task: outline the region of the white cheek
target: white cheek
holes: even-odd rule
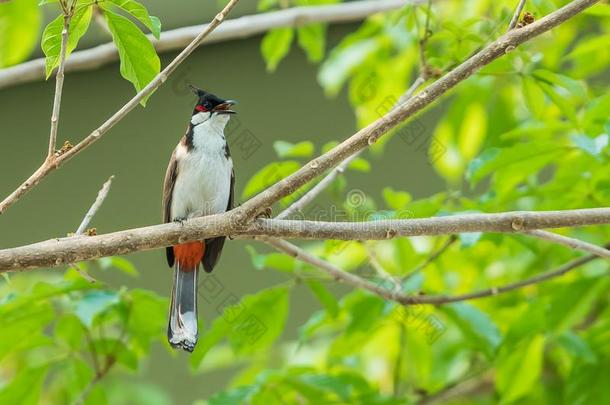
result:
[[[192,125],[197,125],[202,123],[206,121],[210,118],[210,113],[208,112],[200,112],[192,116],[191,121]]]

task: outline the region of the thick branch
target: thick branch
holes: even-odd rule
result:
[[[423,0],[368,0],[327,6],[305,7],[296,7],[274,12],[241,17],[227,21],[203,41],[199,45],[251,37],[279,27],[295,27],[317,22],[340,23],[359,21],[374,13],[398,9],[409,3],[417,4]],[[66,72],[71,72],[95,69],[118,60],[118,53],[113,43],[107,43],[92,48],[72,53],[66,64]],[[0,71],[0,89],[31,81],[44,80],[45,76],[45,63],[44,58],[38,58]],[[201,33],[205,29],[205,25],[196,25],[163,32],[159,41],[151,35],[148,36],[158,53],[173,51],[182,49]]]
[[[552,13],[520,29],[511,30],[487,46],[447,74],[428,86],[419,93],[384,116],[356,133],[328,152],[311,161],[299,170],[263,191],[245,203],[240,207],[242,220],[245,221],[262,213],[269,207],[282,198],[293,193],[300,187],[352,155],[374,143],[382,136],[400,123],[408,119],[484,66],[514,49],[522,43],[555,27],[594,4],[599,0],[575,0]]]
[[[520,232],[536,229],[610,224],[610,208],[532,212],[514,212],[490,214],[469,214],[417,219],[375,221],[371,222],[325,222],[282,220],[260,218],[245,226],[236,210],[222,214],[192,219],[182,223],[170,223],[139,228],[95,236],[77,236],[46,241],[15,248],[0,250],[0,271],[45,267],[50,267],[107,256],[118,255],[157,248],[224,235],[267,236],[307,239],[380,240],[404,236],[441,235],[468,232]]]
[[[0,203],[0,214],[4,213],[8,207],[15,203],[18,199],[41,181],[47,175],[68,160],[102,137],[106,132],[122,119],[142,101],[146,97],[163,84],[171,73],[198,47],[204,38],[208,36],[213,30],[223,22],[226,16],[233,8],[239,0],[230,0],[224,8],[204,29],[180,54],[143,89],[139,92],[117,112],[108,119],[99,127],[70,150],[50,161],[45,162],[35,173],[18,188]]]

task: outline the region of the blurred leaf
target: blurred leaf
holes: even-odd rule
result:
[[[73,350],[79,350],[82,346],[85,336],[83,326],[76,315],[69,314],[65,314],[60,317],[55,326],[55,336],[64,342]]]
[[[98,263],[103,271],[112,268],[116,268],[129,275],[133,276],[137,276],[139,275],[138,271],[131,261],[119,256],[111,256],[98,259]]]
[[[39,28],[42,20],[41,13],[36,0],[13,0],[6,2],[0,2],[0,68],[10,66],[22,62],[30,55],[37,43]]]
[[[555,143],[532,141],[534,142],[519,143],[509,147],[501,148],[491,148],[486,150],[476,158],[469,163],[466,175],[470,182],[474,186],[486,176],[500,169],[505,168],[517,163],[521,163],[527,160],[535,169],[539,167],[538,162],[542,165],[546,164],[566,150]]]
[[[289,52],[294,33],[293,29],[289,27],[285,28],[276,28],[269,31],[265,34],[261,43],[261,51],[266,63],[267,70],[271,72],[275,71],[279,63]]]
[[[64,20],[63,15],[60,15],[47,25],[43,33],[41,46],[43,51],[46,56],[45,65],[46,79],[50,77],[54,69],[59,66],[61,49],[62,35]],[[66,61],[72,52],[76,47],[78,42],[88,29],[92,15],[92,6],[77,9],[70,21],[67,46],[66,51]]]
[[[311,279],[305,281],[305,283],[326,309],[330,316],[335,317],[339,314],[339,308],[337,300],[333,294],[320,282],[316,280]]]
[[[532,391],[539,382],[542,369],[543,354],[545,339],[543,335],[536,335],[531,339],[525,339],[517,346],[499,358],[496,362],[496,386],[501,395],[502,403],[509,403],[525,396]]]
[[[458,140],[458,146],[460,153],[465,160],[469,160],[475,157],[479,152],[481,147],[485,141],[487,129],[487,117],[486,112],[482,105],[478,103],[471,103],[467,108],[461,125],[460,134]]]
[[[40,367],[35,369],[25,368],[21,369],[15,378],[11,382],[0,389],[0,403],[5,404],[35,405],[39,403],[41,391],[48,369],[47,367]]]
[[[604,404],[610,402],[610,391],[606,382],[610,380],[610,359],[605,359],[597,364],[584,364],[574,368],[570,376],[566,381],[567,384],[565,402],[571,404]]]
[[[302,166],[299,162],[290,160],[292,161],[273,162],[265,166],[252,176],[246,185],[242,194],[243,198],[247,198],[254,195],[298,170]]]
[[[150,16],[145,6],[138,2],[134,0],[108,0],[113,4],[130,14],[137,19],[143,24],[151,31],[155,38],[159,39],[160,37],[161,24],[159,19],[156,17]]]
[[[294,144],[289,142],[283,141],[274,141],[273,146],[279,158],[300,157],[311,157],[314,151],[314,147],[313,143],[309,141],[305,141]]]
[[[81,299],[76,304],[75,313],[76,315],[86,327],[91,328],[96,317],[106,311],[111,307],[115,305],[119,302],[119,297],[117,293],[113,291],[90,291],[85,293]]]
[[[326,25],[321,23],[315,23],[313,24],[308,24],[297,28],[298,42],[301,48],[305,51],[310,62],[320,62],[324,56]]]
[[[383,196],[386,203],[391,209],[398,210],[404,209],[409,202],[411,202],[412,198],[408,192],[400,191],[396,191],[389,187],[385,187],[383,190]]]
[[[462,302],[445,305],[442,309],[457,325],[472,345],[483,350],[488,358],[492,358],[501,341],[500,331],[487,314],[481,311],[473,305]]]
[[[591,138],[585,135],[572,135],[571,138],[575,145],[584,151],[591,155],[595,157],[599,157],[602,152],[608,147],[609,141],[609,134],[603,134],[593,138]]]
[[[159,296],[151,291],[136,289],[129,292],[130,304],[128,312],[128,318],[127,329],[138,342],[143,350],[147,350],[150,342],[164,335],[167,321],[167,316],[168,300]]]
[[[151,82],[160,71],[160,61],[150,41],[134,23],[128,19],[106,8],[103,9],[105,18],[120,56],[120,70],[123,77],[132,83],[138,92]],[[142,106],[146,104],[147,97],[141,101]]]
[[[228,337],[231,345],[235,352],[240,354],[247,353],[252,353],[269,346],[281,335],[288,315],[289,295],[289,289],[285,287],[277,287],[264,290],[252,295],[246,295],[233,309],[225,309],[225,320],[227,319],[226,312],[239,312],[238,316],[230,322],[232,329]]]
[[[363,158],[357,158],[350,162],[348,166],[349,169],[358,171],[363,172],[370,172],[371,166],[369,162]]]

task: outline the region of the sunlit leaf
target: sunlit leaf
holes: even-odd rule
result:
[[[267,71],[275,71],[279,63],[289,52],[294,33],[293,28],[287,27],[289,28],[275,28],[266,33],[261,43],[261,51],[266,63]]]
[[[48,79],[56,67],[59,66],[64,18],[60,15],[48,24],[43,33],[42,38],[42,49],[46,57],[45,64],[46,78]],[[71,18],[68,34],[68,39],[66,51],[66,60],[77,45],[79,41],[88,29],[92,15],[92,7],[84,7],[78,9]]]
[[[115,44],[119,52],[121,62],[120,67],[121,75],[126,79],[133,83],[137,92],[141,90],[160,72],[160,61],[153,46],[148,39],[132,21],[108,9],[104,9],[104,15]],[[140,103],[145,106],[145,99]]]
[[[0,2],[0,68],[16,64],[26,59],[34,49],[37,42],[42,16],[36,0],[13,0],[9,1]]]

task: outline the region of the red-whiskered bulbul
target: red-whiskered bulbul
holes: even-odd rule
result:
[[[222,99],[203,90],[191,87],[198,97],[186,133],[176,147],[171,157],[164,181],[163,200],[164,222],[183,221],[190,218],[221,213],[233,209],[234,181],[233,164],[224,132],[231,114],[235,113],[231,108],[235,101]],[[225,237],[218,237],[200,241],[181,244],[166,248],[166,255],[169,266],[175,268],[167,334],[169,342],[173,347],[192,352],[196,345],[198,336],[197,317],[197,280],[200,262],[206,272],[211,272],[217,263],[225,241]]]

